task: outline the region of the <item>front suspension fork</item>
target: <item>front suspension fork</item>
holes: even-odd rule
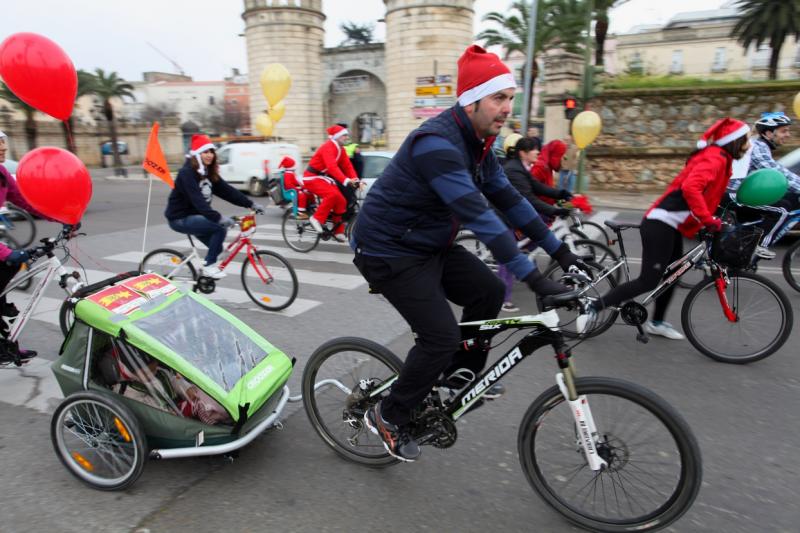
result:
[[[597,443],[599,436],[591,411],[590,405],[585,395],[577,395],[574,372],[568,356],[560,353],[557,357],[562,371],[555,376],[559,389],[570,407],[574,422],[578,439],[589,467],[595,472],[607,467],[607,463],[599,455],[597,449]]]
[[[729,277],[724,273],[720,271],[717,274],[714,279],[715,283],[715,288],[724,314],[728,321],[733,322],[738,322],[738,316],[731,307],[728,301],[726,290],[730,282]]]

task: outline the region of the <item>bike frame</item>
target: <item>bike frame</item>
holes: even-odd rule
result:
[[[43,262],[28,270],[24,275],[14,278],[0,295],[5,296],[12,290],[29,279],[43,272],[45,274],[34,288],[24,307],[13,323],[8,338],[11,342],[16,341],[41,300],[47,286],[54,277],[58,276],[62,280],[65,291],[67,287],[66,278],[73,276],[72,272],[68,271],[54,254],[47,256],[47,261]],[[73,292],[86,283],[79,281],[67,293]]]
[[[576,425],[577,436],[590,468],[596,471],[608,465],[597,453],[597,443],[600,437],[586,397],[577,393],[574,368],[571,364],[571,353],[557,327],[559,319],[554,310],[536,315],[529,315],[511,318],[459,323],[460,328],[478,328],[478,334],[469,339],[465,339],[464,343],[487,341],[500,332],[512,329],[532,329],[529,333],[496,361],[473,380],[473,384],[456,395],[448,406],[443,410],[444,414],[455,422],[469,411],[481,399],[491,386],[509,373],[523,360],[540,348],[550,345],[554,348],[560,372],[556,376],[556,382],[562,394],[571,407],[571,412]],[[395,376],[370,393],[372,397],[377,396],[389,388],[397,378]]]

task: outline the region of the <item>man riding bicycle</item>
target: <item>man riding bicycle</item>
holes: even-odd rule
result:
[[[326,130],[330,138],[318,148],[310,160],[302,179],[302,184],[305,189],[321,198],[320,203],[315,212],[310,218],[310,223],[316,232],[322,233],[328,217],[332,212],[332,221],[334,225],[333,238],[340,242],[345,242],[343,218],[349,205],[355,200],[355,188],[361,184],[344,147],[350,139],[348,130],[337,123]]]
[[[775,231],[785,220],[789,211],[800,208],[800,176],[792,172],[784,166],[774,160],[772,152],[787,141],[791,135],[790,131],[791,119],[782,112],[764,112],[755,124],[757,135],[752,138],[752,150],[747,175],[760,169],[773,169],[779,171],[787,178],[789,185],[789,191],[779,200],[771,205],[754,207],[734,206],[735,211],[745,216],[752,215],[755,210],[759,216],[764,218],[762,225],[765,235],[755,253],[764,259],[772,259],[777,254],[767,248],[771,245]],[[727,190],[731,201],[735,202],[736,193],[745,176],[731,179]]]
[[[389,453],[404,461],[414,461],[419,455],[419,447],[405,428],[413,412],[443,375],[449,387],[465,387],[484,367],[488,354],[487,346],[462,346],[461,330],[448,302],[463,307],[462,322],[496,318],[503,302],[504,285],[480,259],[453,242],[462,224],[490,248],[495,258],[535,292],[544,295],[567,292],[566,286],[544,277],[526,255],[519,251],[512,233],[492,209],[497,208],[508,220],[561,264],[565,271],[572,265],[588,271],[576,255],[549,230],[530,203],[510,184],[490,147],[511,112],[515,88],[514,76],[498,57],[473,44],[458,61],[457,104],[417,128],[408,136],[366,198],[350,243],[355,251],[354,262],[373,290],[382,293],[410,325],[416,341],[388,396],[365,414],[365,424],[380,437]],[[489,392],[496,397],[503,391],[498,384]]]

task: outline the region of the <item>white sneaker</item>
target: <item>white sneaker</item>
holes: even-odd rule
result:
[[[339,233],[341,234],[337,234],[333,235],[333,238],[337,241],[341,243],[343,243],[347,242],[347,239],[344,233]]]
[[[215,264],[211,265],[206,265],[201,268],[201,275],[214,279],[220,279],[225,278],[227,274],[223,271]]]
[[[323,233],[323,227],[317,219],[312,216],[308,219],[310,224],[317,233]]]
[[[664,322],[657,324],[653,321],[647,321],[643,328],[646,333],[653,335],[657,335],[676,340],[680,340],[684,339],[684,335],[677,331],[671,324]]]
[[[776,252],[772,251],[765,247],[761,246],[757,246],[755,251],[755,255],[763,259],[767,259],[768,260],[776,258]]]

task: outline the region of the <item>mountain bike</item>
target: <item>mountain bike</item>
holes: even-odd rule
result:
[[[642,328],[648,317],[646,306],[670,287],[683,275],[699,263],[704,264],[710,274],[690,289],[681,308],[681,323],[688,340],[699,352],[720,362],[743,364],[763,359],[781,348],[789,337],[793,326],[793,313],[791,303],[784,292],[773,282],[757,274],[737,269],[748,264],[762,233],[755,223],[746,223],[735,227],[725,226],[722,232],[714,234],[703,233],[699,244],[668,266],[659,285],[640,302],[629,301],[616,308],[607,308],[599,312],[590,328],[581,333],[577,333],[577,316],[583,312],[578,306],[561,312],[566,335],[588,337],[600,334],[612,325],[619,315],[626,324],[636,326],[638,331],[637,340],[647,343],[648,339]],[[584,298],[598,298],[607,292],[606,284],[613,286],[613,273],[621,269],[626,280],[632,279],[621,232],[627,229],[638,228],[640,224],[621,224],[611,221],[604,221],[616,234],[621,256],[615,264],[599,267],[588,263],[594,272],[594,280],[581,286],[580,293]],[[735,249],[724,250],[723,238],[730,233],[734,239],[736,230],[745,233],[742,243],[734,243]],[[557,278],[560,273],[557,266],[547,274]]]
[[[633,383],[613,378],[593,377],[577,378],[571,359],[571,350],[557,326],[558,318],[553,310],[537,315],[462,323],[462,333],[479,331],[463,341],[465,346],[491,348],[492,337],[509,330],[525,332],[525,336],[461,391],[452,391],[439,382],[413,415],[408,429],[420,445],[446,449],[456,444],[458,419],[480,406],[489,387],[514,370],[522,360],[540,348],[552,346],[559,368],[554,385],[533,400],[519,426],[518,445],[521,466],[530,485],[552,508],[577,525],[596,531],[650,531],[665,527],[677,520],[690,508],[700,488],[702,475],[701,453],[691,429],[678,412],[654,392]],[[305,409],[315,431],[331,449],[346,460],[372,467],[386,467],[398,463],[385,449],[378,436],[371,433],[364,423],[364,413],[387,395],[402,366],[401,360],[385,347],[368,339],[345,337],[324,343],[311,355],[302,376],[302,395]],[[578,304],[578,292],[542,299],[547,308]]]
[[[64,265],[70,255],[65,243],[76,235],[72,226],[66,226],[56,237],[41,239],[41,245],[27,250],[30,257],[28,270],[13,278],[0,295],[5,296],[21,284],[28,283],[36,276],[41,274],[41,277],[21,310],[11,325],[8,336],[0,339],[0,367],[12,364],[19,366],[27,361],[19,351],[18,338],[43,296],[46,288],[52,279],[58,279],[59,286],[64,289],[68,296],[87,284],[77,270],[68,270]],[[70,320],[71,307],[66,299],[60,308],[59,315],[62,331],[66,331],[65,322]],[[57,247],[64,251],[66,257],[59,259],[55,254]],[[37,264],[37,260],[44,257],[48,259]]]
[[[261,308],[271,311],[278,311],[284,309],[293,303],[298,293],[298,280],[295,271],[287,259],[275,252],[268,250],[259,250],[250,238],[256,231],[255,215],[250,214],[233,218],[241,231],[226,248],[227,254],[218,267],[224,271],[241,250],[245,250],[245,258],[242,264],[240,273],[242,285],[250,299]],[[140,272],[154,272],[180,285],[185,285],[204,294],[213,293],[216,289],[216,280],[198,273],[198,269],[193,262],[199,261],[201,256],[191,235],[187,235],[192,249],[189,254],[169,248],[162,248],[151,251],[143,259],[140,265]]]

